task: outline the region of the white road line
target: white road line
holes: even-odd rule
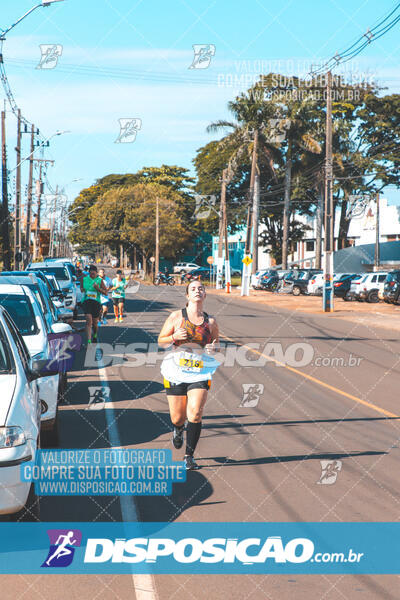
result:
[[[158,600],[156,589],[154,576],[150,574],[132,574],[132,577],[136,600]],[[107,410],[105,410],[105,415],[107,426],[109,440],[112,447],[122,447],[114,413],[114,404],[111,400],[111,393],[110,395],[110,401],[107,402]],[[139,522],[138,515],[134,498],[124,495],[120,495],[120,501],[122,517],[124,522]],[[101,359],[98,368],[102,389],[110,387],[107,380],[106,369]]]

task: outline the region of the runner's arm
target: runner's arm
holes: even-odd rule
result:
[[[179,339],[181,340],[187,338],[187,332],[181,328],[176,329],[177,316],[181,314],[181,311],[175,311],[171,313],[165,322],[159,335],[158,340],[159,345],[166,347],[172,344]],[[177,333],[179,337],[175,337]]]

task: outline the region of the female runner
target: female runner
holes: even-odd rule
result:
[[[184,460],[187,471],[200,468],[194,460],[194,454],[201,432],[203,411],[211,383],[212,375],[220,364],[210,355],[218,350],[219,335],[216,320],[203,311],[203,305],[206,295],[204,285],[199,281],[193,281],[188,284],[186,288],[187,303],[186,308],[172,312],[165,322],[158,339],[159,344],[165,347],[173,344],[173,350],[166,355],[161,366],[161,372],[164,378],[164,387],[166,391],[172,423],[174,427],[173,438],[173,446],[178,449],[182,447],[185,422],[187,418],[187,436]]]

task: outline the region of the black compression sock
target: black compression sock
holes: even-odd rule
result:
[[[188,421],[187,427],[186,440],[187,441],[186,446],[186,455],[193,455],[200,437],[201,430],[202,426],[202,422],[195,423]]]

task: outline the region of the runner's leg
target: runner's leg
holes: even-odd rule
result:
[[[180,427],[184,426],[186,418],[187,404],[188,397],[186,396],[167,395],[167,399],[169,404],[169,408],[171,420],[172,424],[176,427]]]
[[[203,411],[207,398],[208,390],[202,389],[188,389],[187,414],[188,421],[187,430],[187,439],[185,455],[193,456],[201,433]]]
[[[85,329],[86,331],[87,340],[91,340],[92,324],[92,315],[87,313],[86,316],[86,325]]]

